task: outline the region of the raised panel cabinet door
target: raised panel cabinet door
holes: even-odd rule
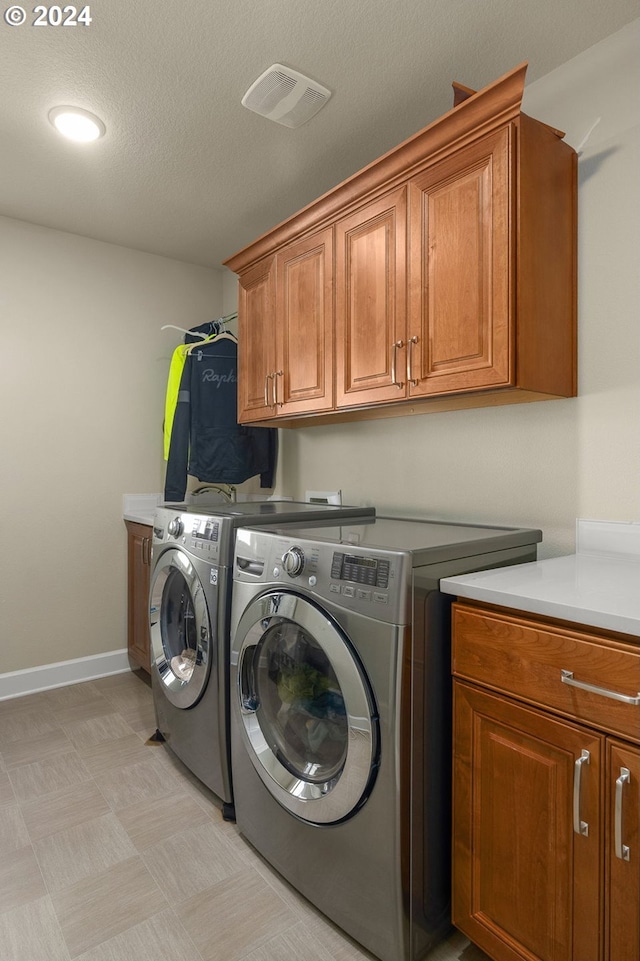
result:
[[[468,937],[497,961],[599,961],[601,946],[601,775],[604,737],[456,681],[454,687],[454,811],[452,920]]]
[[[638,961],[640,951],[640,748],[609,739],[607,747],[608,782],[607,793],[607,819],[606,916],[605,961]]]
[[[513,381],[513,287],[512,254],[513,246],[512,151],[513,129],[510,125],[449,156],[410,181],[409,336],[411,351],[410,396],[432,395],[508,386]]]
[[[239,277],[238,302],[238,422],[244,423],[273,417],[276,411],[275,398],[275,257],[271,256]]]
[[[320,232],[288,246],[278,253],[276,259],[276,369],[275,392],[278,415],[331,409],[333,405],[333,229],[329,227]]]
[[[152,530],[149,526],[127,521],[128,559],[128,654],[136,665],[150,672],[149,603],[150,571]]]
[[[405,399],[406,392],[406,187],[402,188],[362,207],[336,224],[336,407],[356,406]]]

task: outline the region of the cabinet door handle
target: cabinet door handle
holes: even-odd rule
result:
[[[574,679],[573,671],[561,670],[561,679],[562,683],[593,693],[632,705],[640,705],[640,692],[635,696],[629,696],[584,682],[578,681]]]
[[[630,847],[622,843],[622,809],[623,791],[624,785],[630,783],[630,770],[624,767],[620,767],[620,776],[616,779],[615,800],[615,854],[618,859],[630,861]]]
[[[407,381],[413,386],[418,386],[419,380],[413,377],[413,346],[418,343],[419,339],[417,336],[413,336],[408,342],[407,363]]]
[[[391,365],[391,376],[392,384],[400,389],[404,388],[404,383],[397,380],[396,372],[397,362],[397,350],[404,347],[404,341],[400,339],[392,344]]]
[[[584,765],[590,763],[590,751],[582,750],[580,758],[576,759],[574,767],[574,784],[573,807],[573,828],[575,833],[584,836],[588,836],[589,830],[588,823],[581,820],[580,815],[580,802],[582,771]]]
[[[274,374],[268,373],[265,375],[264,388],[264,397],[265,407],[273,406],[269,400],[269,393],[268,389],[269,383],[269,379],[274,377]]]
[[[280,406],[280,407],[284,406],[284,401],[278,402],[278,395],[277,378],[283,376],[283,370],[278,370],[273,375],[274,380],[273,395],[273,401],[274,407]]]

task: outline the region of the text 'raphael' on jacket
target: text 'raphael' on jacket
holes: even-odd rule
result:
[[[168,502],[183,502],[185,495],[188,474],[205,483],[239,484],[259,474],[261,487],[273,487],[277,454],[277,429],[248,427],[237,424],[237,341],[234,336],[225,332],[203,342],[210,329],[210,324],[193,328],[185,338],[185,345],[195,345],[184,352],[184,365],[180,379],[170,435],[164,496]],[[170,373],[168,391],[172,390],[172,377]]]

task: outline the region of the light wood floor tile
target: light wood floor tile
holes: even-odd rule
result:
[[[175,794],[168,798],[160,798],[147,801],[143,804],[136,804],[117,810],[117,816],[137,850],[142,851],[157,844],[160,838],[168,838],[177,833],[181,833],[187,824],[190,828],[208,823],[209,817],[192,798],[183,794]]]
[[[49,710],[51,706],[49,692],[45,691],[24,696],[0,700],[0,717],[4,717],[12,714],[34,712],[42,710]]]
[[[59,753],[69,752],[73,746],[62,729],[58,728],[47,733],[28,738],[16,740],[5,743],[2,747],[2,755],[7,771],[14,767],[49,758],[53,755]]]
[[[21,807],[22,813],[28,832],[30,840],[34,842],[111,812],[109,805],[92,779],[68,788],[24,803]]]
[[[17,799],[21,803],[46,794],[52,793],[72,785],[77,785],[90,778],[90,774],[75,750],[68,753],[60,753],[48,758],[28,764],[22,765],[11,770],[8,775]]]
[[[134,857],[113,867],[99,875],[71,886],[51,897],[71,958],[83,954],[135,926],[159,912],[168,910],[168,906],[162,894],[139,857]],[[130,955],[129,961],[137,961],[136,955]]]
[[[4,913],[27,903],[43,897],[47,893],[43,879],[31,845],[27,845],[15,851],[6,852],[0,860],[0,913]]]
[[[134,732],[119,713],[113,713],[91,718],[64,723],[64,731],[75,748],[80,752],[106,742],[110,742],[118,738],[130,736]]]
[[[113,810],[118,810],[133,804],[184,793],[183,787],[177,779],[154,760],[154,748],[146,748],[138,738],[137,744],[142,747],[142,762],[112,770],[104,774],[96,774],[94,779]]]
[[[0,859],[7,851],[13,851],[30,844],[30,840],[20,807],[15,803],[3,806],[2,814],[0,818]]]
[[[144,684],[140,683],[135,687],[131,685],[126,687],[122,686],[115,686],[108,690],[103,692],[105,696],[117,711],[128,710],[135,708],[143,708],[150,703],[152,703],[152,693],[150,688],[147,688]]]
[[[39,710],[27,710],[0,715],[0,751],[2,746],[11,742],[32,738],[58,730],[60,726],[52,716],[50,710],[43,708]]]
[[[13,803],[15,801],[15,797],[9,777],[5,770],[0,770],[0,808],[7,804]]]
[[[246,870],[185,901],[179,908],[181,919],[205,961],[237,961],[261,945],[295,925],[299,919],[284,903],[267,883],[252,871]]]
[[[331,947],[322,936],[318,937],[305,926],[303,922],[299,922],[291,928],[273,938],[244,957],[242,961],[298,961],[302,958],[306,961],[334,961],[338,956],[332,952]],[[354,945],[346,944],[346,948],[348,952],[340,955],[343,961],[376,961],[372,955]]]
[[[179,833],[144,851],[143,855],[146,865],[164,891],[170,903],[175,905],[223,880],[228,878],[245,867],[212,822],[208,820],[206,824],[192,827]]]
[[[173,912],[169,911],[164,914],[159,914],[113,938],[77,958],[77,961],[201,961],[201,957],[182,926]]]
[[[39,865],[50,892],[54,892],[101,873],[110,867],[133,856],[137,853],[121,824],[113,813],[81,823],[36,842],[33,846]]]
[[[136,764],[149,760],[149,752],[154,749],[146,747],[135,733],[84,749],[79,753],[87,768],[93,776],[97,776],[109,772],[117,771],[129,765]]]
[[[54,911],[49,897],[44,897],[15,909],[0,916],[0,957],[5,961],[70,961],[70,956],[67,949]]]
[[[130,708],[120,707],[121,714],[124,719],[136,733],[144,733],[145,739],[155,733],[157,727],[154,707],[151,701],[142,705],[135,705]]]

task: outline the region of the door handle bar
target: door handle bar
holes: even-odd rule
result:
[[[568,685],[596,694],[626,703],[632,705],[640,705],[640,692],[635,696],[629,696],[584,682],[580,681],[574,679],[574,675],[572,671],[561,670],[561,682]]]
[[[392,344],[391,367],[391,376],[392,384],[400,389],[404,388],[404,382],[399,382],[396,375],[397,359],[397,350],[405,346],[404,341],[400,339]]]
[[[623,791],[624,785],[630,783],[630,770],[624,767],[620,767],[620,776],[616,779],[615,798],[615,820],[614,824],[615,846],[615,856],[621,860],[630,861],[630,847],[622,843],[622,809]]]
[[[265,375],[264,386],[264,395],[265,407],[275,406],[269,400],[269,396],[268,385],[269,379],[274,377],[276,375],[272,373],[268,373]]]
[[[414,335],[408,342],[407,367],[407,379],[410,385],[414,386],[418,386],[419,380],[413,376],[413,346],[418,343],[419,338]]]
[[[582,771],[584,765],[590,763],[590,752],[582,749],[581,756],[575,761],[574,770],[573,818],[573,828],[575,833],[584,836],[588,836],[589,832],[589,826],[587,822],[581,820],[580,815],[580,802]]]

